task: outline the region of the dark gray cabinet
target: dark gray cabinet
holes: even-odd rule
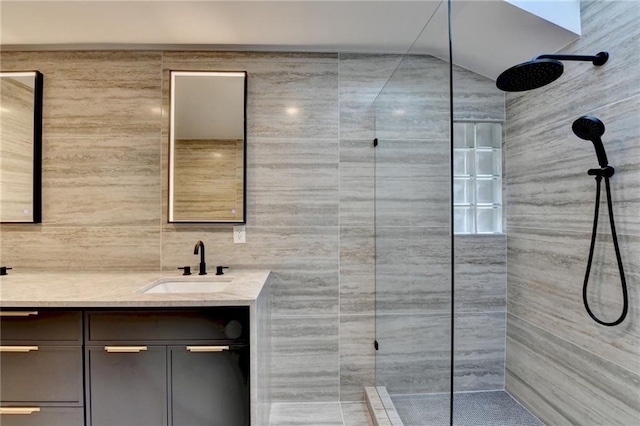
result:
[[[171,425],[176,426],[242,426],[250,424],[249,411],[248,367],[249,357],[248,348],[237,347],[222,351],[208,351],[206,346],[171,346],[168,353],[169,357],[171,392]]]
[[[111,345],[112,346],[87,347],[87,359],[89,383],[88,392],[88,411],[90,415],[89,424],[93,426],[118,426],[122,425],[149,426],[167,425],[167,398],[166,349],[162,347],[131,347]]]
[[[87,311],[85,336],[87,367],[87,426],[246,426],[250,425],[248,315],[248,309],[221,308],[209,310],[169,310]]]
[[[80,426],[84,425],[83,393],[82,319],[81,311],[43,310],[8,310],[2,309],[0,315],[0,424],[4,426]]]

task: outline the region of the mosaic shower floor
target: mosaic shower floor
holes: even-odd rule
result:
[[[454,426],[545,426],[542,422],[514,399],[507,393],[503,391],[456,393],[454,397]],[[413,395],[391,396],[394,405],[405,426],[448,426],[449,410],[449,394],[430,394],[428,395]]]

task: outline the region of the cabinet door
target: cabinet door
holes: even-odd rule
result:
[[[108,352],[105,346],[87,347],[89,378],[89,402],[88,417],[90,426],[156,426],[167,425],[167,377],[166,346],[157,347],[149,346],[138,352],[119,352],[117,347],[108,347],[116,352]]]
[[[174,346],[169,348],[171,382],[171,426],[241,426],[250,425],[248,375],[249,349],[215,352],[198,351],[198,347],[192,352],[183,346]]]

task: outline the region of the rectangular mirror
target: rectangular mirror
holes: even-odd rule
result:
[[[211,72],[171,71],[171,90],[169,166],[169,222],[198,223],[246,223],[246,98],[247,72]]]
[[[27,72],[0,72],[0,223],[41,223],[41,171],[42,105],[43,75],[37,71]]]

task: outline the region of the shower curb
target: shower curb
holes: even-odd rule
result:
[[[365,399],[368,410],[375,426],[404,426],[386,389],[383,385],[379,387],[365,387]]]

